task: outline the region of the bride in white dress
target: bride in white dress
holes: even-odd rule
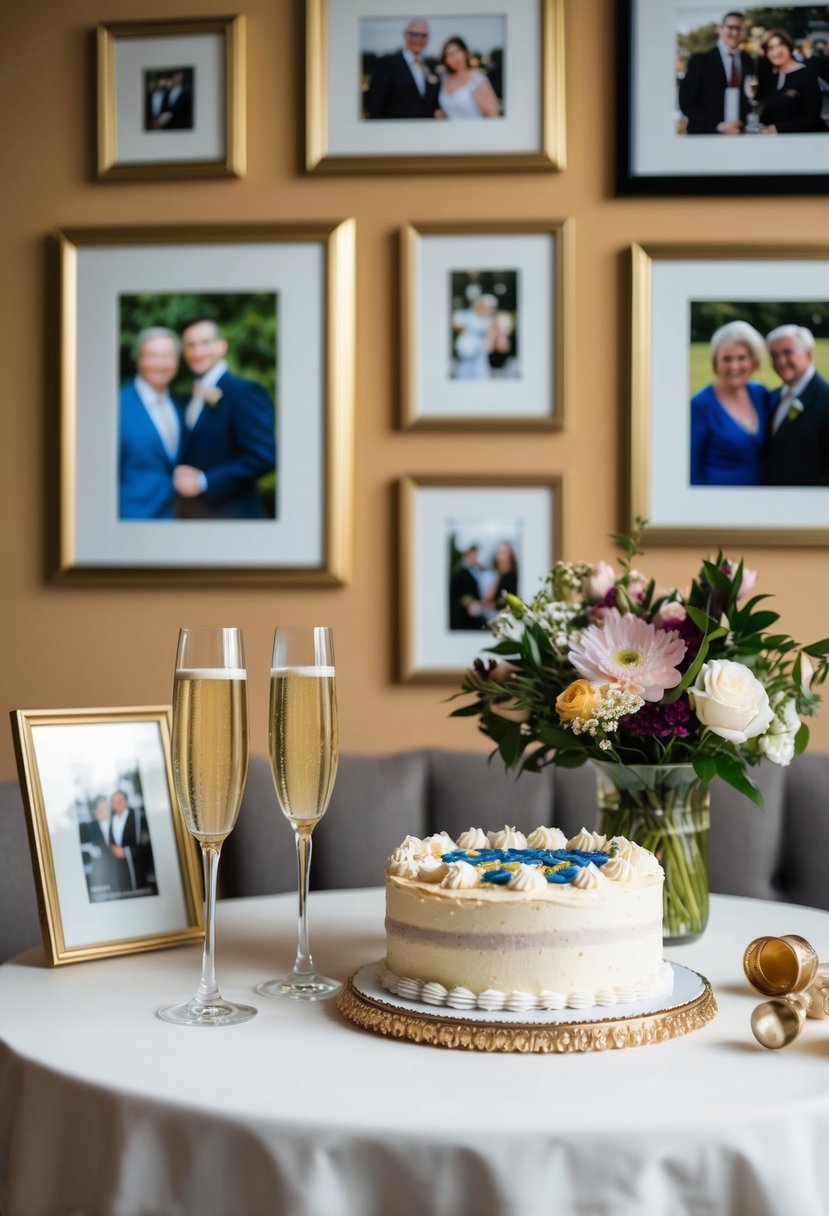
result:
[[[440,59],[445,69],[438,100],[439,108],[435,116],[444,119],[472,119],[499,118],[501,114],[499,101],[486,75],[470,66],[470,57],[467,45],[460,37],[452,37],[444,45]]]

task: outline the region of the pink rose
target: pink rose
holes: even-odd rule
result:
[[[666,629],[670,629],[687,619],[687,613],[686,609],[682,604],[675,601],[668,601],[662,605],[654,615],[653,619],[653,624],[659,628]]]
[[[582,582],[582,591],[585,599],[592,603],[597,603],[604,599],[609,590],[615,585],[616,575],[612,566],[608,562],[600,561],[592,567],[589,574],[584,576]]]
[[[758,578],[758,571],[744,566],[740,588],[737,595],[737,599],[742,599],[752,591]],[[737,563],[727,558],[723,563],[722,568],[723,572],[730,578],[732,578],[737,568]]]

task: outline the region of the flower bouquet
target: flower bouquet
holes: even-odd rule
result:
[[[716,775],[758,803],[761,796],[749,770],[763,758],[785,766],[808,745],[808,728],[800,719],[815,714],[821,700],[816,691],[829,672],[829,638],[803,647],[784,633],[771,632],[779,615],[762,605],[767,596],[752,593],[758,574],[720,553],[712,560],[704,560],[687,593],[674,589],[657,591],[654,582],[632,567],[645,521],[638,519],[635,533],[613,537],[624,553],[616,571],[607,563],[556,563],[537,595],[528,603],[511,594],[491,626],[495,637],[489,661],[477,660],[464,677],[462,693],[474,697],[452,715],[478,717],[481,730],[493,740],[507,767],[534,772],[549,764],[576,767],[591,759],[598,769],[599,832],[630,837],[657,854],[665,870],[664,925],[668,940],[687,940],[703,930],[707,913],[707,839],[708,783]]]

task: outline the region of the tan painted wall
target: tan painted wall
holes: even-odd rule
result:
[[[94,57],[91,31],[97,21],[226,12],[225,0],[179,0],[174,9],[119,0],[30,0],[4,6],[0,94],[4,137],[0,239],[3,378],[0,680],[7,709],[163,703],[168,699],[177,630],[182,622],[237,623],[246,629],[251,680],[253,748],[265,751],[266,674],[275,623],[330,623],[336,629],[343,748],[364,753],[433,744],[456,748],[485,747],[468,721],[447,721],[446,689],[398,686],[391,681],[396,639],[393,593],[396,545],[390,516],[391,486],[404,473],[479,471],[564,472],[564,556],[593,559],[612,554],[607,535],[619,526],[627,317],[624,254],[632,242],[674,239],[813,240],[827,238],[826,199],[617,200],[612,197],[613,65],[608,0],[567,0],[568,167],[563,174],[313,179],[301,174],[302,5],[291,0],[244,0],[248,26],[248,175],[240,182],[97,184],[91,180],[94,124]],[[46,364],[54,355],[45,338],[44,237],[54,227],[198,221],[283,221],[352,216],[358,220],[358,311],[355,533],[357,541],[352,585],[342,590],[53,588],[44,581]],[[396,232],[405,221],[531,219],[571,216],[575,223],[575,277],[569,311],[574,340],[566,428],[560,435],[421,435],[394,430]],[[751,548],[744,556],[761,571],[761,589],[775,592],[783,627],[806,641],[829,632],[829,560],[822,549]],[[655,549],[642,564],[661,582],[687,582],[698,553]],[[9,731],[0,730],[0,779],[15,774]],[[829,714],[814,739],[829,748]]]

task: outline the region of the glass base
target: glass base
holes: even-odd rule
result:
[[[202,1026],[221,1026],[241,1023],[252,1019],[258,1012],[256,1008],[251,1006],[234,1004],[221,998],[205,1005],[195,998],[182,1004],[165,1006],[157,1011],[157,1016],[164,1021],[179,1025]]]
[[[256,989],[259,994],[270,997],[291,999],[303,1001],[318,1001],[327,999],[337,994],[343,986],[339,981],[315,974],[302,976],[290,973],[284,977],[260,984]]]

